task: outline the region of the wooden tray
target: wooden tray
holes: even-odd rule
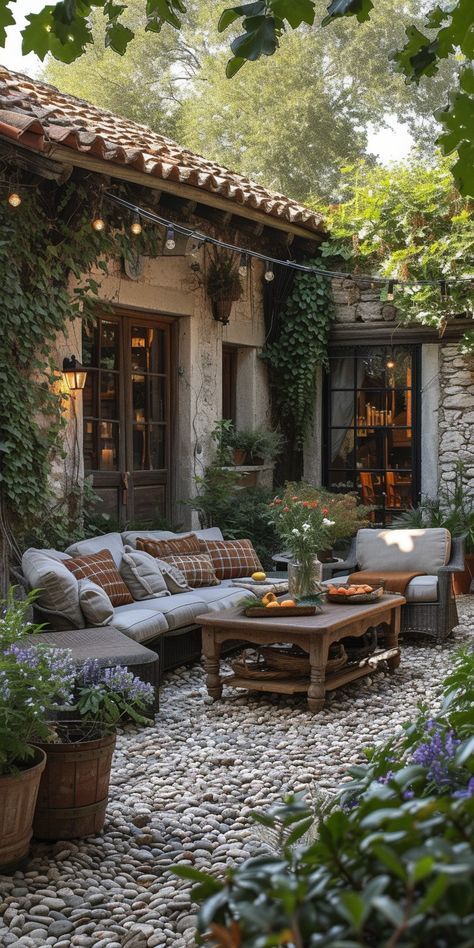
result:
[[[259,607],[261,606],[250,607],[244,610],[244,615],[248,617],[260,617],[270,619],[270,618],[304,616],[311,616],[316,614],[317,607],[309,605],[302,605],[300,606],[293,606],[273,608]]]
[[[384,593],[384,587],[381,586],[376,588],[370,593],[359,594],[350,596],[327,593],[327,600],[333,603],[346,604],[361,604],[374,602],[380,599]],[[341,583],[338,587],[351,588],[351,584],[345,583]]]

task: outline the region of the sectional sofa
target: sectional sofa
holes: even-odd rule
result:
[[[249,590],[232,585],[232,580],[223,579],[218,585],[198,588],[183,592],[161,594],[114,607],[112,613],[99,624],[117,630],[136,642],[156,650],[160,657],[161,672],[201,657],[201,632],[195,621],[196,616],[204,612],[233,608],[249,596]],[[35,588],[40,590],[34,609],[34,621],[44,623],[47,630],[56,631],[85,628],[96,624],[84,613],[85,601],[80,599],[80,583],[65,565],[64,561],[105,550],[109,551],[119,571],[123,568],[123,561],[127,550],[135,549],[137,538],[164,540],[187,536],[166,531],[146,531],[142,530],[111,533],[74,543],[65,551],[29,549],[23,554],[22,565],[24,583],[27,590]],[[194,532],[200,540],[223,540],[223,535],[218,527]]]

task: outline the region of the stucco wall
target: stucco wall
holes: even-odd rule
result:
[[[238,346],[237,425],[243,428],[269,423],[270,411],[266,366],[257,356],[265,338],[263,311],[263,268],[259,261],[253,261],[243,282],[244,292],[241,300],[233,304],[229,325],[225,326],[214,320],[210,302],[202,285],[202,278],[191,268],[196,262],[203,266],[203,250],[198,258],[171,256],[144,259],[142,272],[138,280],[132,280],[125,274],[121,260],[112,261],[106,278],[100,270],[95,274],[101,285],[100,295],[118,314],[122,308],[135,308],[149,315],[176,316],[178,344],[176,367],[176,400],[172,421],[174,436],[174,463],[173,468],[175,508],[172,512],[174,520],[190,525],[190,510],[180,504],[195,493],[194,477],[202,473],[212,456],[211,429],[222,413],[222,344],[226,343]],[[57,348],[58,367],[64,355],[81,355],[81,321],[77,320],[71,325],[67,339],[58,339]],[[76,443],[75,422],[71,413],[67,436],[67,453],[66,468],[70,469],[72,462],[72,444]],[[80,394],[76,402],[78,410],[77,442],[82,445],[82,420]]]
[[[446,485],[451,484],[455,476],[453,468],[457,460],[464,462],[467,476],[467,485],[474,497],[474,358],[465,359],[459,353],[455,345],[441,346],[440,357],[440,399],[439,422],[439,457],[440,481]]]

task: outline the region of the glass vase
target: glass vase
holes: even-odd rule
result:
[[[317,556],[314,556],[307,560],[303,561],[290,560],[288,564],[288,577],[289,593],[290,597],[296,600],[314,596],[320,594],[324,588],[321,584],[322,574],[322,565]]]

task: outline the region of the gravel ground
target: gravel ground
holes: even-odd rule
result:
[[[105,834],[75,843],[35,844],[27,871],[0,878],[0,946],[19,945],[31,948],[55,944],[56,948],[152,948],[159,945],[180,948],[194,944],[194,912],[188,883],[176,878],[169,869],[181,862],[221,873],[262,846],[248,815],[253,808],[263,808],[290,790],[301,791],[313,785],[336,789],[348,765],[361,759],[361,748],[392,733],[398,724],[411,718],[422,698],[433,706],[452,653],[474,633],[474,597],[463,597],[459,604],[461,624],[446,648],[404,645],[401,664],[395,676],[379,674],[330,694],[323,712],[311,717],[301,696],[293,698],[228,691],[223,701],[213,704],[207,696],[201,665],[180,669],[167,677],[162,690],[161,709],[154,727],[138,731],[132,728],[118,736]]]

